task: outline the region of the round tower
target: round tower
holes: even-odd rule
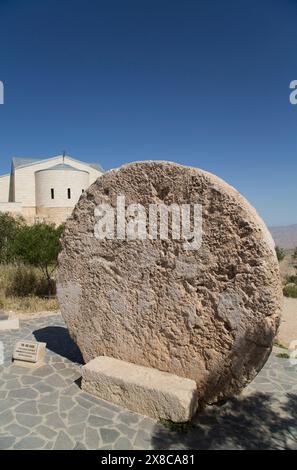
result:
[[[37,219],[50,223],[54,223],[58,224],[63,222],[71,213],[75,205],[84,191],[89,187],[89,172],[77,169],[65,163],[61,163],[50,168],[41,170],[35,172],[36,204],[36,209]]]

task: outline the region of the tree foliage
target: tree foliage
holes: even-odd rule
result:
[[[11,245],[11,250],[15,257],[24,263],[40,268],[42,271],[48,284],[48,291],[50,296],[52,282],[51,275],[55,269],[57,264],[58,255],[61,249],[60,240],[64,227],[62,225],[57,227],[55,226],[42,223],[30,226],[26,225],[19,228]]]
[[[14,217],[6,213],[0,212],[0,262],[4,263],[9,262],[12,255],[10,251],[11,243],[15,238],[17,233],[22,226],[24,226],[24,220],[21,216]]]

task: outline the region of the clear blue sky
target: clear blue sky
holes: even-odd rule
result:
[[[199,167],[217,174],[242,192],[270,225],[297,223],[297,107],[289,103],[289,83],[297,77],[297,0],[104,0],[0,0],[0,78],[5,88],[5,104],[0,106],[0,173],[8,172],[11,156],[42,157],[55,155],[64,151],[79,159],[101,163],[104,168],[109,169],[129,161],[148,159],[165,159]]]

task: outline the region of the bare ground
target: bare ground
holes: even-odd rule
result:
[[[283,308],[282,319],[277,338],[280,343],[288,348],[292,341],[297,340],[297,299],[284,297],[284,303]]]

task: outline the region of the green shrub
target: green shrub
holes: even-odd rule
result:
[[[290,357],[291,356],[287,353],[280,353],[276,354],[277,359],[278,358],[285,359],[289,359]]]
[[[282,261],[285,257],[285,253],[284,249],[281,248],[277,246],[276,245],[275,249],[278,261]]]
[[[24,296],[34,295],[37,281],[37,277],[33,270],[24,266],[19,266],[10,274],[10,278],[7,285],[5,294],[7,296],[26,297]]]
[[[291,276],[287,276],[286,279],[286,284],[297,284],[297,275],[289,275]]]
[[[63,226],[56,227],[53,225],[48,225],[43,223],[30,226],[24,226],[20,228],[11,244],[11,251],[14,257],[26,264],[39,268],[44,275],[44,279],[47,284],[48,295],[52,294],[53,287],[52,274],[56,268],[58,256],[61,248],[60,242],[60,238],[64,228]]]
[[[173,422],[173,421],[162,418],[159,421],[164,427],[173,432],[176,432],[185,434],[195,428],[194,424],[188,421],[186,422]]]
[[[18,231],[24,224],[24,220],[21,216],[13,217],[9,214],[0,212],[0,263],[6,263],[13,260],[13,254],[11,253],[10,246],[11,242],[13,241]]]
[[[283,288],[283,292],[284,296],[293,298],[297,298],[297,285],[295,284],[288,284]]]
[[[49,288],[48,283],[41,274],[35,269],[29,266],[19,265],[10,270],[9,277],[6,284],[5,295],[8,297],[20,297],[33,296],[44,297],[48,296],[48,290]],[[56,292],[55,280],[51,280],[51,295],[54,295]]]

